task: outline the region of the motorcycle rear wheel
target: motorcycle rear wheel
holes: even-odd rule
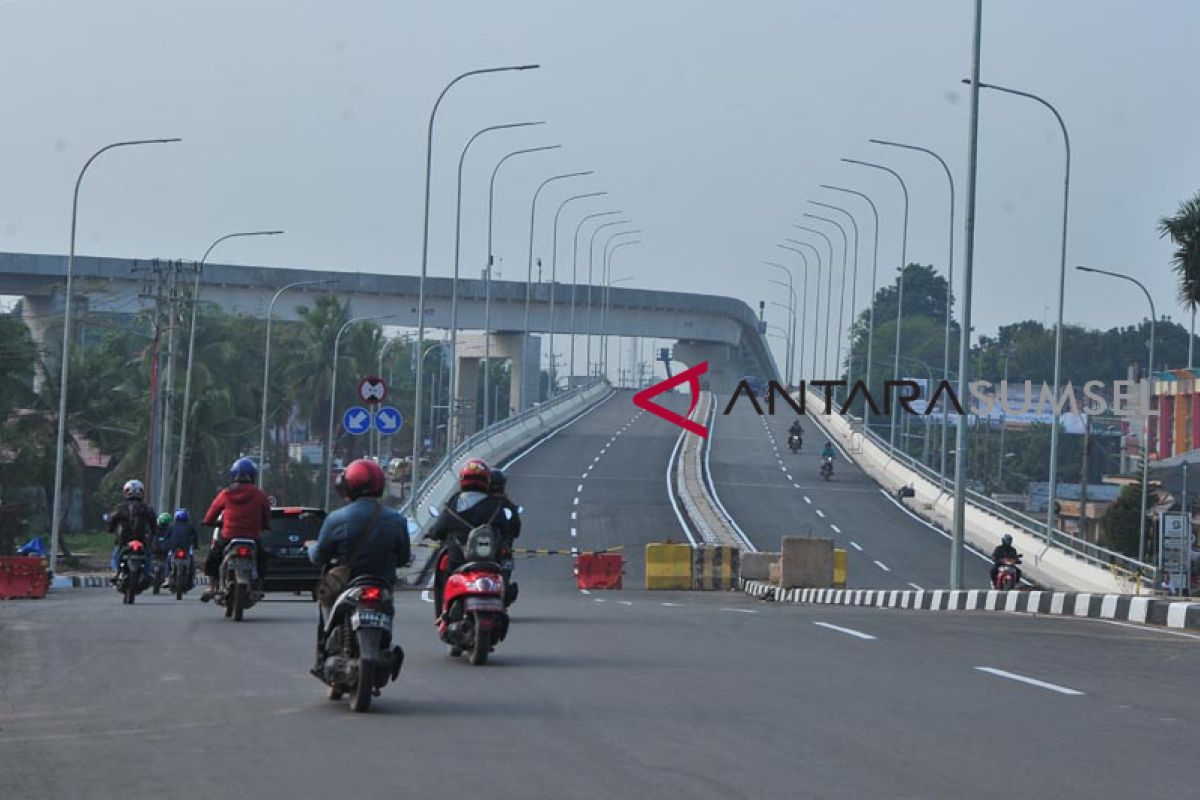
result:
[[[359,660],[358,681],[350,703],[351,712],[362,713],[368,711],[373,694],[375,661]]]
[[[247,598],[248,586],[245,584],[235,584],[232,599],[233,618],[237,622],[242,622]]]
[[[491,638],[491,634],[490,629],[486,630],[482,629],[477,618],[475,627],[473,644],[470,656],[470,664],[480,666],[486,663],[491,646],[490,642]]]
[[[136,595],[136,585],[137,581],[132,575],[127,578],[124,600],[125,604],[134,604]]]

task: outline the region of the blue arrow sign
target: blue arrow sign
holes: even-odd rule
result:
[[[360,406],[352,406],[345,411],[342,420],[342,424],[347,433],[354,435],[361,435],[366,433],[370,429],[371,423],[371,416],[367,409]]]
[[[391,435],[396,433],[401,429],[403,422],[403,418],[400,412],[392,406],[383,406],[378,409],[375,415],[374,423],[377,430],[383,435]]]

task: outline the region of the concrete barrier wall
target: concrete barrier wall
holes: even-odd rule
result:
[[[784,589],[799,588],[827,588],[832,586],[834,574],[834,551],[832,539],[791,536],[784,536],[781,540],[781,556],[779,562],[779,586]]]
[[[1132,581],[1078,559],[1060,550],[1052,548],[1020,528],[968,503],[964,536],[967,542],[982,552],[990,553],[1004,534],[1012,534],[1015,547],[1026,556],[1021,568],[1031,580],[1050,588],[1065,588],[1091,592],[1117,594],[1129,592],[1135,587]],[[920,518],[944,531],[951,530],[953,514],[953,493],[944,491],[936,484],[892,457],[883,449],[852,427],[849,421],[842,416],[813,413],[808,416],[828,436],[838,442],[860,468],[893,497],[901,486],[912,485],[917,494],[903,505]],[[825,399],[809,391],[806,397],[807,408],[823,409]],[[967,553],[964,558],[975,558]]]

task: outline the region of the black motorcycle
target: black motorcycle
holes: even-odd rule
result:
[[[187,549],[179,548],[174,551],[170,564],[170,571],[167,583],[168,587],[178,600],[182,599],[184,594],[194,586],[194,567],[193,558]]]
[[[249,539],[232,539],[226,546],[218,574],[218,591],[213,596],[214,604],[224,607],[225,617],[231,617],[238,622],[243,621],[244,611],[251,607],[264,596],[258,586],[259,580],[256,565],[257,542]]]
[[[367,712],[373,697],[379,696],[382,688],[398,678],[404,659],[403,649],[391,643],[394,608],[392,591],[378,579],[363,577],[354,580],[338,597],[327,613],[323,611],[324,662],[321,676],[328,686],[328,699],[337,701],[350,694],[350,709],[355,712]]]
[[[826,481],[830,480],[833,474],[833,457],[830,456],[823,458],[820,470],[820,474]]]
[[[800,434],[789,434],[788,445],[792,453],[800,452],[799,451],[802,445],[802,440]]]
[[[140,540],[135,539],[123,546],[119,556],[117,577],[115,583],[115,588],[123,596],[123,604],[133,604],[137,595],[150,585],[150,577],[148,571],[147,554],[145,544]]]

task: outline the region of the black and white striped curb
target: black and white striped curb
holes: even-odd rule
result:
[[[925,610],[1001,611],[1102,619],[1166,626],[1172,628],[1200,629],[1200,602],[1162,599],[1144,596],[1043,591],[946,590],[781,589],[765,582],[741,580],[742,591],[756,598],[799,604],[803,603]]]
[[[77,574],[56,576],[51,585],[51,589],[80,588],[113,588],[110,582],[111,574]],[[194,582],[198,586],[208,586],[208,576],[197,575]]]

